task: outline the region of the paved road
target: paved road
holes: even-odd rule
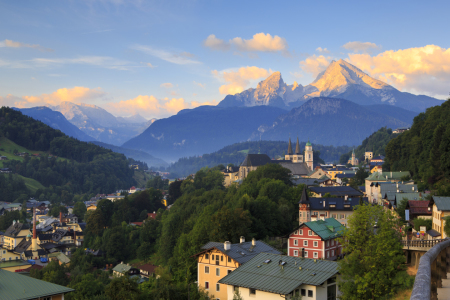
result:
[[[448,299],[450,300],[450,273],[447,273],[447,278],[449,279],[443,279],[442,282],[442,286],[444,287],[437,289],[438,297],[439,300],[443,300]]]

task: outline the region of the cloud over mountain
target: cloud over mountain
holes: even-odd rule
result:
[[[36,49],[40,51],[44,51],[51,52],[54,50],[52,49],[43,47],[38,44],[28,44],[16,41],[6,39],[2,41],[0,41],[0,49],[1,47],[16,48],[31,48]]]
[[[221,81],[227,83],[219,88],[220,93],[226,95],[228,94],[233,95],[242,92],[244,88],[248,87],[251,82],[252,81],[267,77],[272,73],[272,70],[268,70],[254,66],[248,66],[246,67],[242,67],[237,70],[227,70],[221,71],[213,70],[212,73],[215,77]]]
[[[343,45],[343,48],[350,50],[357,53],[357,52],[368,53],[369,53],[376,50],[381,50],[382,47],[374,43],[368,42],[363,42],[355,41],[353,42],[349,42]]]
[[[241,52],[270,52],[287,51],[288,45],[286,39],[278,36],[277,35],[273,36],[268,33],[257,33],[250,39],[244,39],[240,37],[236,37],[228,41],[223,40],[218,38],[213,34],[209,35],[203,43],[203,45],[213,50],[217,50],[226,51],[230,50],[232,47]]]

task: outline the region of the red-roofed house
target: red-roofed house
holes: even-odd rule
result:
[[[132,222],[129,224],[137,226],[142,226],[143,222]]]
[[[136,187],[134,186],[132,186],[128,192],[130,193],[128,194],[132,194],[136,192]]]
[[[409,219],[412,220],[418,217],[419,216],[427,216],[431,217],[432,215],[432,211],[428,209],[429,201],[417,200],[409,200],[407,203],[405,210],[409,210]]]
[[[142,276],[148,278],[154,274],[157,267],[157,266],[149,264],[143,264],[141,265],[137,265],[136,268],[140,270],[141,277]]]
[[[148,219],[152,218],[150,219],[156,219],[156,214],[157,216],[156,212],[152,212],[154,213],[148,213]]]

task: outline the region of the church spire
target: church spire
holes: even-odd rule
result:
[[[289,137],[288,151],[287,152],[288,155],[292,155],[293,154],[291,140]]]
[[[306,187],[305,187],[302,192],[301,198],[299,203],[305,204],[309,204],[310,203],[309,198],[306,191]]]
[[[298,137],[297,138],[297,142],[296,147],[295,154],[301,154],[300,149]]]

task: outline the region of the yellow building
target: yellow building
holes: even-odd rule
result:
[[[440,233],[442,239],[446,238],[447,236],[444,231],[445,221],[446,223],[445,217],[450,216],[450,197],[443,197],[433,196],[429,202],[428,209],[432,211],[432,228]]]
[[[228,167],[220,172],[224,175],[224,186],[227,187],[231,185],[234,182],[239,179],[239,167],[227,166]]]
[[[347,169],[335,167],[336,168],[326,169],[325,171],[330,178],[334,180],[336,179],[336,175],[339,174],[343,174],[344,171],[348,171]]]
[[[97,206],[98,205],[92,204],[87,207],[87,211],[92,210],[96,210]]]
[[[370,161],[373,157],[373,152],[365,152],[364,156],[365,160]]]
[[[370,173],[373,173],[377,172],[381,173],[382,171],[382,167],[381,165],[377,165],[375,166],[370,169]]]
[[[228,241],[224,243],[214,242],[210,242],[202,247],[203,251],[195,255],[198,261],[198,287],[206,291],[215,299],[228,299],[227,285],[218,283],[218,281],[249,260],[258,254],[263,252],[276,254],[280,254],[282,253],[261,241],[252,240],[251,242],[245,242],[245,237],[240,237],[240,243],[232,244]]]

